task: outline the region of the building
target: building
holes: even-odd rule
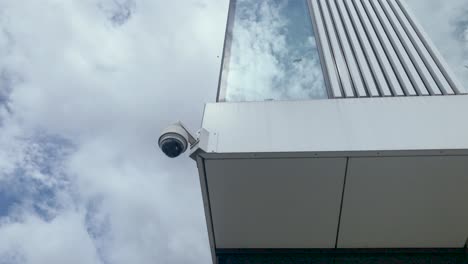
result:
[[[214,262],[219,264],[302,263],[467,263],[468,219],[468,119],[468,97],[403,0],[231,0],[217,102],[207,104],[197,143],[192,146],[191,154],[198,166],[212,253]]]

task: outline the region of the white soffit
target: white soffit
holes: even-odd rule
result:
[[[206,176],[213,224],[215,248],[331,248],[335,247],[341,199],[346,163],[346,158],[293,158],[289,159],[241,159],[205,160]]]
[[[442,156],[438,157],[397,157],[375,158],[350,158],[345,190],[338,244],[338,248],[433,248],[459,248],[463,247],[468,236],[468,156]]]

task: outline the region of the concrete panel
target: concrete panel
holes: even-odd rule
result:
[[[294,158],[290,159],[247,159],[205,160],[207,182],[213,222],[215,246],[221,248],[333,248],[335,244],[346,162],[346,158]]]
[[[338,248],[459,248],[463,247],[468,236],[468,156],[434,156],[432,157],[397,157],[375,158],[351,158],[349,162],[338,243]]]
[[[457,96],[370,98],[349,99],[345,100],[334,99],[294,102],[284,102],[226,103],[206,104],[203,127],[212,133],[216,133],[217,140],[216,147],[210,151],[221,153],[268,153],[285,152],[358,151],[429,150],[468,149],[468,120],[465,115],[468,111],[468,96],[461,95]]]

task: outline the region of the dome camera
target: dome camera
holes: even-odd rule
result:
[[[184,126],[179,121],[167,127],[163,130],[161,135],[158,141],[158,145],[165,155],[171,158],[175,158],[179,156],[187,150],[190,144],[196,141],[190,134]]]

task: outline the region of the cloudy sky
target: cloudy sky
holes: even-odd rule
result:
[[[213,102],[215,98],[228,0],[41,0],[0,0],[0,264],[25,263],[209,263],[210,257],[203,208],[195,163],[186,157],[170,160],[156,149],[156,140],[162,127],[175,120],[183,120],[192,131],[200,126],[204,102]],[[464,0],[406,0],[409,4],[464,86],[468,86],[468,29],[468,2]]]

